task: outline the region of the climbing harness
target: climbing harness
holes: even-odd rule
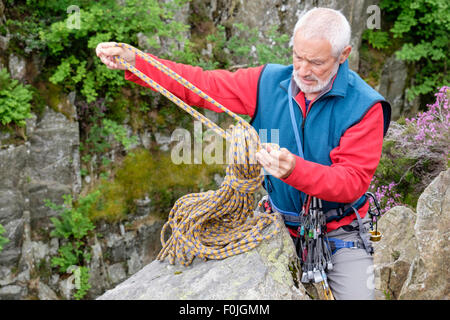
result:
[[[164,225],[161,232],[161,238],[162,248],[157,257],[161,261],[168,257],[169,263],[173,265],[177,261],[186,266],[190,265],[195,257],[205,259],[221,259],[251,250],[264,240],[269,239],[280,231],[280,227],[274,214],[265,212],[255,215],[255,203],[253,194],[260,186],[264,177],[261,173],[261,166],[254,158],[254,154],[262,148],[257,133],[250,124],[220,104],[182,77],[152,57],[129,45],[117,42],[116,46],[128,49],[167,75],[234,118],[237,122],[231,133],[224,130],[171,93],[120,57],[115,57],[116,61],[141,79],[151,87],[165,96],[181,108],[225,139],[230,142],[230,163],[226,169],[226,175],[221,187],[217,190],[185,195],[177,200],[169,214],[168,220]],[[276,226],[271,233],[263,235],[262,230],[272,223]],[[165,234],[169,227],[172,231],[169,239],[165,240]]]

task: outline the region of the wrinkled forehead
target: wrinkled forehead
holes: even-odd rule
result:
[[[302,30],[298,30],[293,40],[293,53],[301,57],[304,56],[311,58],[328,59],[332,57],[332,46],[328,39],[323,37],[315,36],[311,37],[305,36],[302,32]]]

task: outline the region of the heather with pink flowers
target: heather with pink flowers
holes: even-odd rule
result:
[[[448,86],[443,86],[435,95],[436,99],[434,103],[427,105],[427,110],[418,113],[416,117],[409,119],[405,119],[405,126],[397,122],[392,122],[383,146],[383,152],[379,165],[370,185],[369,189],[375,196],[380,203],[383,214],[395,206],[404,205],[415,209],[418,198],[428,184],[442,171],[449,167],[450,145],[450,112],[449,103],[450,91]]]
[[[401,201],[401,195],[396,190],[397,183],[392,182],[388,185],[379,185],[376,177],[374,176],[371,182],[371,187],[370,185],[369,191],[373,193],[378,201],[380,205],[381,209],[381,215],[388,211],[392,208],[396,206],[400,206],[405,205]],[[372,199],[373,198],[369,198],[373,207],[374,205]]]
[[[449,96],[449,86],[443,86],[435,95],[437,100],[432,104],[427,105],[428,109],[427,111],[419,113],[416,118],[406,119],[407,125],[411,125],[416,130],[416,134],[413,136],[414,140],[427,146],[432,146],[441,145],[446,148],[442,150],[448,158],[450,147],[450,119]]]

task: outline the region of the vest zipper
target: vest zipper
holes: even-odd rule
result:
[[[302,127],[302,131],[303,141],[305,141],[304,132],[304,128],[306,119],[308,114],[312,107],[313,103],[320,99],[322,97],[330,91],[331,91],[332,86],[328,86],[330,87],[325,91],[324,91],[320,94],[313,100],[310,103],[305,113],[305,117],[303,119],[301,129]],[[302,146],[304,152],[304,143]]]
[[[330,87],[325,91],[318,95],[314,100],[310,102],[309,106],[307,109],[303,118],[301,127],[302,131],[303,142],[306,142],[305,141],[305,134],[304,129],[307,116],[312,107],[313,103],[318,100],[331,90],[332,86],[328,86]],[[304,202],[302,196],[303,192],[300,192],[300,202],[302,203],[302,207]],[[303,153],[304,155],[304,143],[302,145]]]

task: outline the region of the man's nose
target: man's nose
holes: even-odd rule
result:
[[[296,68],[298,75],[303,77],[310,76],[311,74],[311,67],[308,61],[300,61],[296,66]]]

